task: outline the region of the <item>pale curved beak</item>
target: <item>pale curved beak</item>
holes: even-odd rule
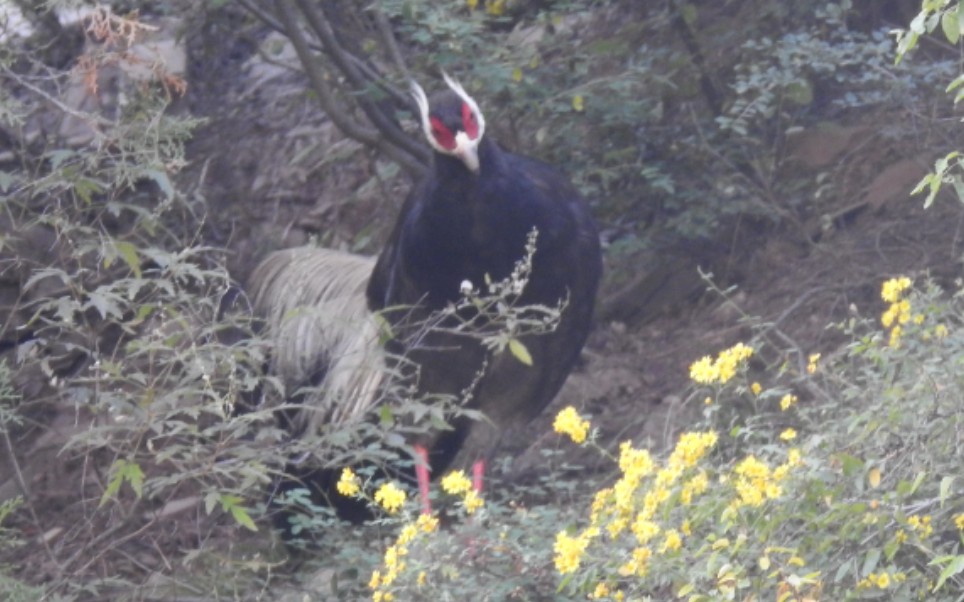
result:
[[[460,131],[455,135],[456,148],[452,151],[455,156],[459,158],[472,173],[479,173],[478,140],[471,140],[466,133]]]

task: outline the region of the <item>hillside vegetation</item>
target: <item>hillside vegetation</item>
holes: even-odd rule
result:
[[[964,9],[957,0],[648,2],[633,0],[379,0],[374,2],[232,1],[87,5],[79,21],[58,1],[47,12],[14,1],[30,32],[4,32],[0,43],[0,600],[779,600],[961,600],[964,589],[964,370],[964,298],[961,287],[961,62]],[[589,200],[601,227],[607,272],[584,361],[547,413],[507,438],[481,499],[458,470],[433,484],[437,515],[420,517],[414,489],[404,480],[382,481],[375,465],[409,473],[413,459],[405,436],[450,420],[452,409],[415,398],[376,409],[370,419],[292,439],[275,418],[293,407],[277,379],[263,370],[272,350],[253,323],[241,283],[270,250],[310,243],[372,255],[380,249],[409,187],[429,159],[406,96],[409,78],[437,90],[443,70],[459,79],[483,107],[490,133],[506,147],[558,165]],[[291,458],[308,458],[343,472],[339,490],[370,503],[376,519],[354,526],[297,494],[287,500],[300,511],[299,540],[285,544],[274,532],[270,496]]]

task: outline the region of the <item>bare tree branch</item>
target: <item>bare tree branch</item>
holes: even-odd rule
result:
[[[390,56],[396,67],[400,72],[405,80],[410,81],[412,77],[398,45],[389,23],[384,13],[378,6],[371,8],[375,25]]]
[[[364,125],[351,116],[349,111],[343,108],[330,84],[330,78],[324,71],[320,62],[311,49],[308,41],[298,24],[292,0],[275,0],[277,16],[284,31],[291,41],[313,89],[316,93],[323,109],[337,127],[346,135],[383,153],[413,175],[421,174],[425,169],[426,164],[382,134],[381,130]]]
[[[358,69],[355,62],[349,59],[350,54],[344,50],[345,43],[340,39],[331,26],[326,8],[327,4],[316,5],[307,0],[295,0],[311,27],[318,37],[327,55],[346,78],[353,88],[352,92],[362,110],[379,131],[388,138],[390,142],[423,163],[428,160],[428,150],[403,132],[394,119],[386,114],[383,109],[367,97],[365,91],[373,82]]]
[[[357,57],[351,54],[346,54],[346,59],[352,62],[370,81],[375,83],[400,106],[407,106],[411,101],[409,95],[395,86],[372,67]],[[411,79],[410,74],[402,59],[396,42],[387,21],[379,10],[377,14],[381,16],[376,26],[388,28],[386,32],[379,32],[389,49],[389,53],[403,75],[403,79],[407,81]],[[287,36],[287,31],[282,24],[267,11],[259,6],[254,0],[238,0],[241,6],[269,28]],[[314,40],[307,40],[310,49],[320,52],[324,52],[323,46]]]

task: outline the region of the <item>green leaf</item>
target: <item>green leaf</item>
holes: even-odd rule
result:
[[[931,591],[934,592],[938,591],[948,579],[964,570],[964,555],[958,555],[956,556],[947,556],[935,558],[930,564],[933,565],[946,564],[939,577],[937,582],[934,586]]]
[[[910,32],[902,32],[898,39],[899,39],[898,47],[896,55],[895,64],[899,64],[904,55],[915,47],[920,34],[912,31]]]
[[[103,320],[109,317],[118,318],[122,318],[122,311],[116,295],[112,293],[106,293],[99,289],[88,293],[88,301],[84,304],[83,309],[94,307],[100,315]]]
[[[508,347],[513,356],[526,366],[532,366],[533,362],[532,357],[525,345],[517,339],[512,338],[508,342]]]
[[[941,480],[939,488],[939,495],[940,503],[942,507],[950,494],[954,481],[954,477],[950,476],[949,477],[945,477]]]
[[[379,409],[379,420],[382,426],[392,426],[395,422],[394,415],[390,407],[386,405],[381,405]]]
[[[66,149],[56,149],[58,150],[49,151],[46,155],[50,162],[52,169],[57,169],[65,162],[77,154],[75,151]]]
[[[872,572],[874,572],[879,562],[881,554],[881,550],[877,548],[873,548],[868,551],[865,557],[860,573],[861,577],[865,577]]]
[[[139,256],[137,247],[133,244],[127,241],[115,241],[114,246],[117,252],[138,279],[141,277],[141,272]]]
[[[958,18],[958,13],[949,11],[942,14],[941,25],[945,36],[951,44],[957,44],[960,38],[960,24]]]
[[[128,482],[138,498],[142,496],[143,492],[144,474],[140,467],[137,463],[127,461],[126,459],[118,459],[112,464],[110,469],[111,477],[99,503],[99,506],[103,506],[108,500],[116,496],[124,482]]]
[[[227,494],[220,494],[216,496],[217,501],[221,503],[222,510],[231,515],[237,523],[250,530],[257,531],[257,528],[247,509],[242,506],[243,498],[235,495]],[[209,497],[206,502],[210,501]]]
[[[788,100],[796,105],[807,106],[813,103],[814,99],[814,93],[809,81],[804,78],[786,85],[785,89],[785,93]]]
[[[74,192],[88,205],[90,205],[92,201],[92,195],[100,192],[103,190],[103,186],[99,182],[86,178],[79,178],[74,184]]]
[[[251,531],[258,531],[257,527],[245,508],[241,506],[232,506],[230,512],[237,523]]]

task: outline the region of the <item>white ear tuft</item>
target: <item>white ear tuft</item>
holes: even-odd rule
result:
[[[411,93],[418,107],[420,115],[420,121],[423,132],[428,141],[433,147],[438,148],[437,143],[432,135],[429,114],[430,109],[429,105],[429,101],[426,94],[420,85],[416,81],[411,80],[410,85],[411,89]]]
[[[475,115],[479,130],[478,136],[475,139],[481,139],[484,134],[485,126],[485,122],[484,117],[477,103],[464,89],[459,82],[452,78],[443,70],[442,72],[443,78],[448,87],[458,95],[471,109]]]

